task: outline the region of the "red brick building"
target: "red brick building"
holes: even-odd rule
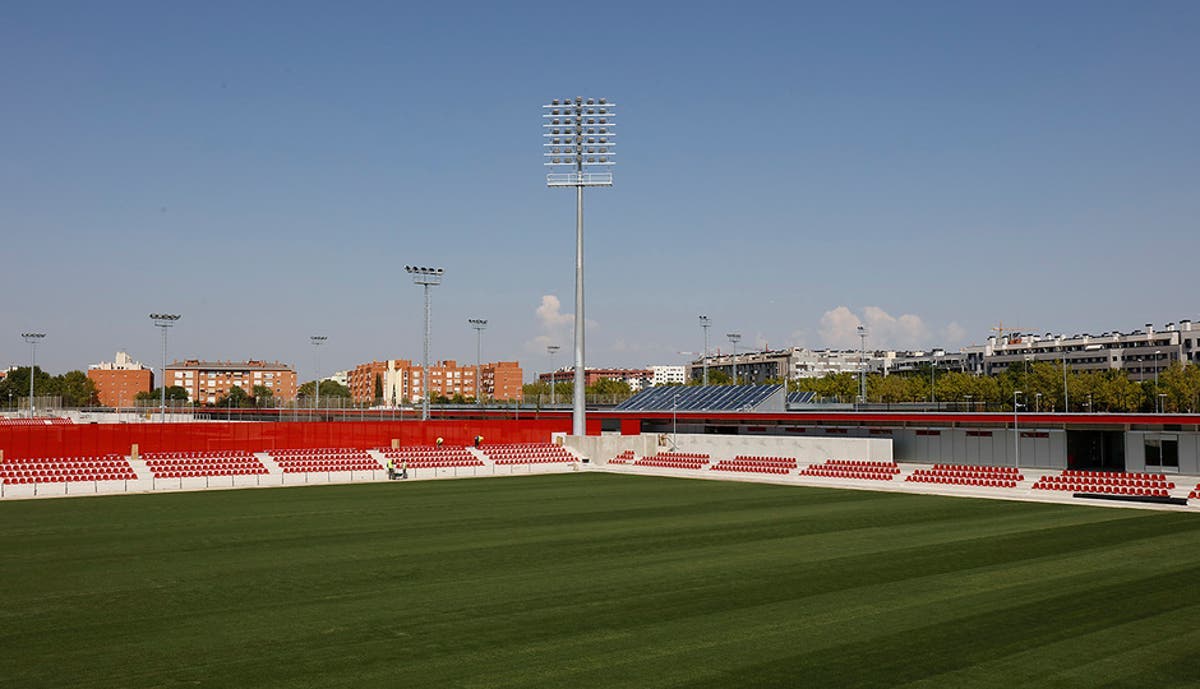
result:
[[[424,372],[420,364],[407,360],[397,359],[384,361],[374,361],[358,365],[348,375],[349,388],[353,400],[360,403],[371,403],[379,399],[385,403],[398,402],[412,402],[421,400],[427,388],[435,395],[451,397],[457,394],[465,398],[476,398],[476,366],[460,366],[453,360],[436,362],[430,365],[430,380],[428,386],[423,381]],[[522,395],[522,372],[518,362],[489,362],[480,367],[480,382],[485,399],[506,400],[520,400]]]
[[[653,371],[649,369],[585,368],[585,386],[590,386],[601,380],[615,380],[628,383],[634,390],[649,386],[653,376]],[[539,378],[540,382],[550,383],[552,378],[557,383],[574,381],[574,368],[565,368],[553,373],[540,373]]]
[[[270,390],[277,401],[289,402],[297,398],[297,372],[289,365],[278,362],[268,362],[261,360],[251,360],[239,362],[227,361],[205,361],[193,359],[182,361],[176,361],[167,366],[165,378],[167,386],[179,386],[188,391],[189,400],[203,404],[213,404],[226,395],[233,386],[241,387],[247,394],[253,395],[254,387],[261,386]]]
[[[89,365],[87,375],[96,387],[99,403],[103,406],[118,408],[133,407],[138,393],[151,391],[155,383],[152,369],[132,360],[126,352],[116,352],[115,361]]]

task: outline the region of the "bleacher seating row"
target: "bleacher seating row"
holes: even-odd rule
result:
[[[231,458],[254,457],[251,452],[243,450],[213,450],[209,451],[194,451],[180,452],[176,451],[164,452],[147,452],[141,453],[140,457],[148,461],[152,460],[175,459],[212,458]]]
[[[317,473],[359,471],[377,471],[383,468],[366,450],[345,448],[300,448],[302,449],[268,450],[269,455],[280,467],[283,473]]]
[[[1200,499],[1200,483],[1196,483],[1198,484],[1190,491],[1188,495],[1188,499]]]
[[[892,481],[900,472],[900,468],[893,462],[858,460],[827,460],[823,463],[811,465],[805,469],[800,471],[798,475],[809,477],[842,478]]]
[[[1015,467],[1004,467],[938,464],[930,469],[917,468],[905,480],[909,482],[1001,488],[1015,488],[1024,478]]]
[[[719,460],[710,470],[752,473],[763,473],[775,475],[786,475],[798,468],[795,458],[763,456],[749,456],[739,455],[731,460]]]
[[[410,469],[433,468],[443,468],[473,466],[482,466],[483,462],[463,447],[414,446],[402,448],[383,448],[379,450],[386,459],[391,459],[396,467],[403,466]]]
[[[52,483],[112,480],[132,480],[137,478],[133,468],[123,456],[115,455],[42,458],[7,458],[0,465],[0,481],[7,484]]]
[[[615,464],[630,464],[634,462],[636,458],[634,451],[630,450],[626,450],[610,460],[610,463]]]
[[[266,450],[273,458],[286,457],[313,457],[336,456],[369,456],[365,450],[350,448],[296,448],[292,449],[274,449]]]
[[[498,446],[488,446],[483,449],[485,455],[497,465],[529,464],[548,463],[566,463],[578,461],[576,456],[564,447],[548,443],[533,443],[529,444]]]
[[[674,452],[662,452],[652,457],[644,457],[634,462],[635,466],[647,466],[664,468],[699,470],[710,462],[709,454]]]
[[[1075,493],[1094,493],[1120,495],[1161,497],[1168,497],[1175,484],[1162,475],[1145,473],[1124,473],[1078,470],[1064,470],[1060,474],[1043,476],[1032,486],[1032,490],[1042,490],[1063,491]]]
[[[18,417],[16,418],[0,418],[0,426],[21,426],[64,425],[70,425],[74,423],[73,419],[61,417],[46,417],[22,418]]]

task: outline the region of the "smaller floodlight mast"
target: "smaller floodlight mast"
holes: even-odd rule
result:
[[[573,187],[576,191],[576,264],[574,331],[574,374],[573,435],[585,436],[585,347],[583,229],[583,189],[590,186],[607,187],[612,185],[611,166],[615,165],[615,105],[604,99],[578,97],[555,99],[543,107],[544,166],[548,166],[547,187]]]
[[[555,356],[560,349],[560,345],[547,345],[546,350],[551,362],[550,397],[550,404],[552,408],[556,403],[555,397],[556,377],[556,361]]]
[[[859,397],[860,403],[866,404],[866,371],[865,344],[868,333],[867,329],[863,325],[858,325],[857,330],[860,340],[860,346],[859,369],[860,386]]]
[[[45,338],[46,334],[37,332],[26,332],[21,335],[25,342],[29,343],[31,347],[31,363],[29,372],[30,378],[30,392],[29,396],[30,414],[31,420],[35,415],[35,411],[34,382],[35,378],[34,374],[36,366],[36,349],[39,342]]]
[[[165,390],[167,386],[166,373],[165,369],[167,353],[168,330],[181,318],[181,314],[152,313],[149,316],[155,326],[161,328],[162,350],[162,366],[160,370],[160,374],[162,378],[160,382],[160,421],[165,422]]]
[[[699,319],[704,335],[704,343],[702,365],[703,375],[702,384],[708,386],[708,369],[709,347],[709,329],[711,326],[709,316],[700,314]]]
[[[736,387],[738,383],[737,370],[737,344],[742,338],[741,333],[728,333],[727,337],[732,346],[732,373],[733,383]]]
[[[327,342],[328,336],[310,336],[310,341],[314,348],[315,369],[316,373],[314,387],[315,385],[315,401],[314,405],[317,409],[318,419],[319,421],[320,397],[320,391],[319,393],[321,379],[320,370],[319,347]]]
[[[431,320],[430,287],[441,284],[444,272],[443,268],[436,268],[412,266],[405,266],[406,271],[413,277],[414,283],[424,287],[424,336],[423,359],[422,400],[422,420],[428,420],[429,415],[430,376],[429,369],[429,353]]]
[[[477,331],[477,349],[476,370],[475,393],[477,406],[483,407],[483,397],[481,369],[481,339],[482,331],[487,328],[488,321],[485,319],[468,319],[469,325]]]

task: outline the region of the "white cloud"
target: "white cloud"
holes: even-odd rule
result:
[[[873,347],[906,349],[927,346],[930,333],[928,328],[920,317],[914,314],[891,315],[883,309],[875,306],[865,306],[861,317],[844,305],[828,311],[821,317],[819,331],[826,346],[844,348],[853,348],[859,345],[858,327],[863,324],[867,328],[869,345]]]
[[[863,323],[847,306],[839,306],[824,313],[820,319],[819,332],[825,345],[831,347],[854,347],[858,342],[857,327]]]
[[[963,344],[967,337],[967,332],[965,328],[956,322],[952,322],[944,328],[943,335],[945,339],[945,346],[957,346]]]
[[[561,312],[561,302],[556,295],[549,294],[542,297],[535,314],[541,334],[525,342],[525,350],[538,354],[545,354],[547,345],[555,344],[561,347],[560,355],[573,346],[574,328],[574,314]],[[591,319],[585,319],[588,333],[598,327],[597,323]]]
[[[557,296],[553,295],[543,295],[540,304],[536,310],[536,314],[539,321],[544,329],[553,329],[562,326],[570,326],[573,322],[573,314],[565,314],[561,313],[561,303]]]

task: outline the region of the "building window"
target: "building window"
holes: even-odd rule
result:
[[[1178,441],[1177,436],[1146,436],[1145,441],[1145,464],[1147,469],[1171,470],[1178,471],[1179,466],[1178,455]]]

